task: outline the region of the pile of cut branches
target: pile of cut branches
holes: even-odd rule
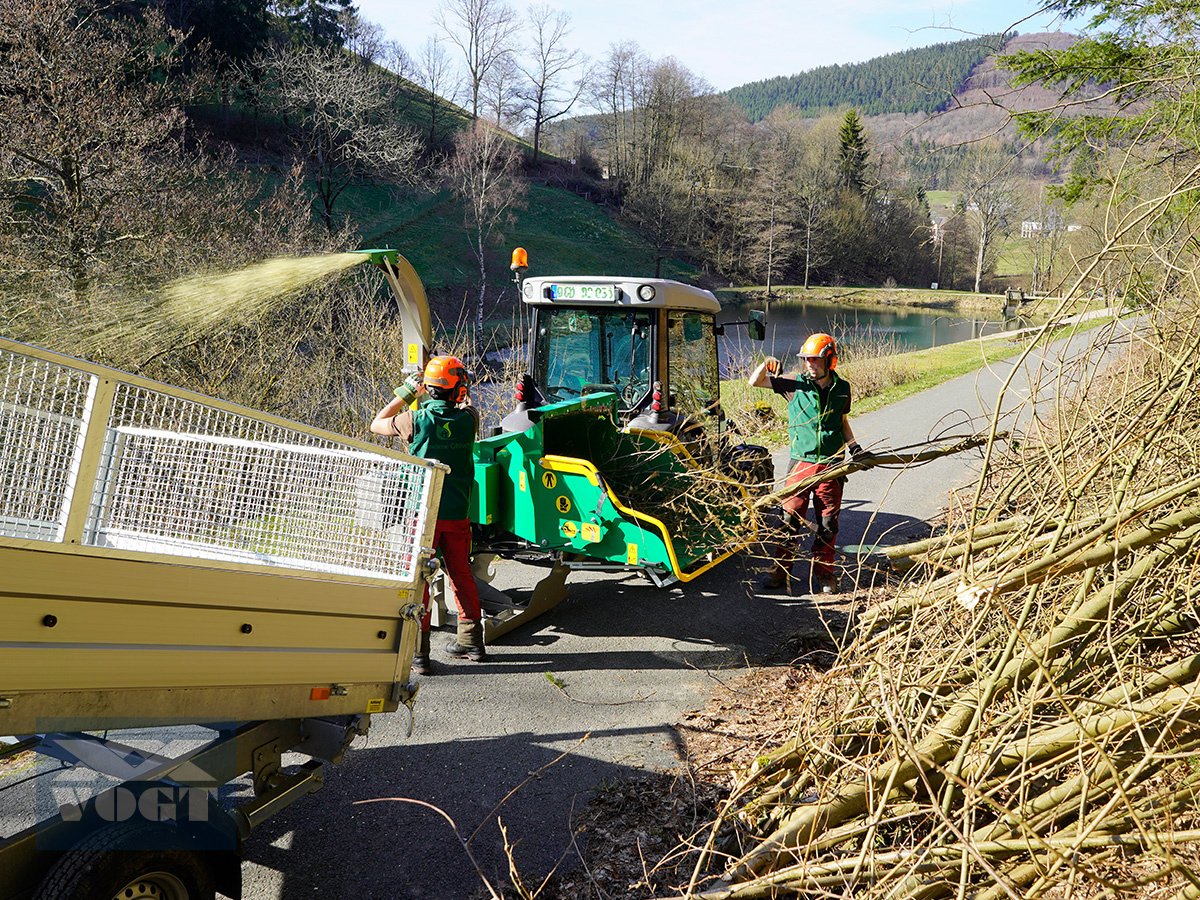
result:
[[[1157,315],[1134,337],[1135,348],[1097,377],[1101,347],[1068,376],[1082,396],[1034,422],[1018,449],[989,445],[975,501],[953,515],[947,534],[889,552],[912,568],[907,588],[860,614],[855,634],[788,742],[758,757],[705,835],[687,896],[709,898],[777,897],[921,897],[1136,896],[1200,897],[1200,638],[1200,578],[1200,328],[1194,308]]]

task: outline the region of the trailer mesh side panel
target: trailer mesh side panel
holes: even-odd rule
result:
[[[340,574],[391,577],[404,580],[414,579],[430,481],[428,467],[342,446],[334,442],[210,406],[123,383],[117,389],[85,536],[85,544],[237,562],[268,564]]]
[[[22,539],[62,540],[88,413],[93,379],[87,372],[0,349],[0,536]]]
[[[170,393],[115,380],[110,403],[98,399],[99,378],[91,372],[0,348],[0,537],[55,542],[78,539],[82,546],[296,569],[340,575],[412,582],[417,576],[421,538],[425,531],[433,476],[430,466],[374,452]],[[95,481],[75,486],[82,467]],[[72,505],[86,504],[71,518]]]

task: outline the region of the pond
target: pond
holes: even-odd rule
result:
[[[729,326],[722,344],[723,361],[742,360],[757,350],[782,358],[797,353],[808,335],[815,331],[833,334],[840,346],[852,349],[856,346],[872,354],[924,349],[1028,326],[1028,321],[1021,318],[1002,319],[999,310],[994,318],[932,309],[868,307],[797,301],[773,301],[766,315],[766,340],[760,345],[749,340],[744,325]],[[750,309],[764,307],[760,303],[724,307],[718,318],[719,324],[745,321]]]

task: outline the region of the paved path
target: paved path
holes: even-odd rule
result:
[[[843,616],[837,606],[818,606],[805,597],[786,602],[755,594],[746,561],[734,559],[688,587],[660,591],[635,577],[595,576],[573,582],[571,597],[554,612],[505,637],[485,664],[447,663],[435,635],[435,655],[443,674],[424,679],[411,737],[403,715],[379,716],[368,739],[330,777],[326,787],[260,827],[248,842],[244,865],[247,898],[347,897],[437,898],[443,900],[480,896],[480,880],[448,823],[430,808],[405,802],[355,803],[372,798],[403,797],[435,805],[452,818],[465,838],[479,829],[470,846],[486,875],[500,884],[508,871],[496,818],[504,819],[523,876],[535,884],[562,858],[572,866],[571,821],[597,785],[677,763],[680,713],[702,705],[716,683],[746,664],[767,660],[783,637]],[[947,501],[948,489],[971,480],[975,461],[956,457],[905,472],[872,472],[851,476],[840,543],[853,544],[907,541]],[[866,445],[894,445],[976,429],[1012,365],[1011,361],[934,389],[854,422]],[[532,584],[539,571],[508,564],[499,577],[511,584]],[[1027,407],[1028,379],[1022,373],[1008,403]],[[1065,346],[1069,355],[1090,337]]]

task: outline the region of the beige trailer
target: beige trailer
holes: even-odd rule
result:
[[[260,802],[243,817],[250,825],[302,790],[279,774],[278,755],[298,743],[326,747],[323,758],[335,758],[372,713],[394,711],[416,692],[409,681],[422,589],[431,568],[431,543],[444,466],[29,346],[0,339],[0,735],[18,735],[21,748],[40,735],[191,723],[232,723],[219,733],[262,742],[263,753],[241,745],[232,757],[252,771]],[[17,883],[13,860],[0,833],[0,898]],[[158,766],[179,782],[179,766]]]

